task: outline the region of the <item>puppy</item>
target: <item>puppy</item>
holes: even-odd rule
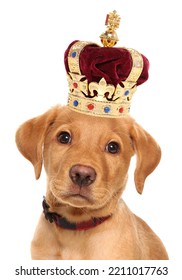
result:
[[[83,260],[108,259],[137,260],[164,260],[169,258],[161,241],[145,222],[131,212],[121,197],[126,184],[131,157],[136,154],[137,160],[134,178],[137,191],[141,194],[143,190],[145,179],[156,167],[160,161],[161,153],[160,148],[152,137],[130,117],[114,118],[93,117],[72,111],[67,107],[56,106],[45,113],[22,124],[16,134],[16,141],[18,148],[25,158],[33,164],[37,180],[40,175],[43,162],[47,177],[47,190],[43,205],[44,209],[34,235],[31,247],[32,259],[66,260],[71,259]]]

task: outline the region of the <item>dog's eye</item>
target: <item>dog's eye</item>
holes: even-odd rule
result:
[[[115,154],[119,152],[120,150],[120,146],[117,142],[111,141],[113,142],[108,143],[106,147],[106,151],[110,153]]]
[[[58,142],[62,143],[63,144],[67,144],[71,143],[71,139],[72,141],[71,136],[68,132],[63,131],[64,132],[60,132],[62,133],[58,134],[57,138]]]

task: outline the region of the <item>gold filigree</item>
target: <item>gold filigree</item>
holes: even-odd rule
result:
[[[68,85],[71,93],[72,92],[76,92],[74,93],[83,92],[86,96],[88,92],[88,82],[85,76],[84,75],[80,75],[72,73],[69,73],[69,75],[67,75]]]
[[[97,96],[97,100],[99,101],[103,101],[106,97],[106,92],[107,94],[107,99],[112,98],[112,96],[115,90],[115,87],[113,85],[107,84],[105,79],[103,78],[98,82],[100,83],[92,82],[89,84],[89,91],[91,92],[91,96],[95,96],[95,95]],[[95,94],[96,93],[98,94]]]
[[[81,74],[79,63],[79,58],[80,54],[85,47],[85,46],[90,45],[98,45],[96,44],[91,42],[83,41],[77,41],[77,42],[73,44],[69,51],[68,56],[68,63],[70,71],[70,72],[74,73]]]

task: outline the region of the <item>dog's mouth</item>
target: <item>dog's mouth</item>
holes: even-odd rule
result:
[[[71,186],[66,189],[68,190],[61,190],[58,188],[54,187],[52,190],[53,195],[57,198],[56,199],[62,203],[67,204],[69,205],[77,208],[82,207],[88,207],[94,204],[94,200],[90,190],[78,187],[79,186],[72,185]]]
[[[65,197],[63,198],[62,196],[62,199],[66,199],[65,200],[66,202],[72,206],[77,207],[81,207],[85,206],[83,207],[89,206],[93,204],[93,199],[92,199],[88,196],[87,196],[80,194],[68,194],[70,195],[65,195]]]
[[[73,203],[77,205],[80,205],[80,203],[86,205],[90,206],[94,204],[94,196],[92,192],[92,189],[88,187],[89,188],[79,188],[77,189],[74,185],[73,189],[72,186],[69,191],[68,197],[67,197],[71,203]]]

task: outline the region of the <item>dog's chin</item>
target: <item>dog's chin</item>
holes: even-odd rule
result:
[[[90,198],[86,196],[84,196],[80,194],[72,194],[68,195],[62,196],[58,198],[57,199],[64,204],[71,206],[75,208],[92,208],[93,204],[94,206],[94,201]]]
[[[76,208],[92,208],[95,203],[95,202],[90,192],[84,192],[72,190],[66,191],[61,191],[55,188],[54,187],[51,191],[57,203],[61,205],[61,204],[70,206]]]

